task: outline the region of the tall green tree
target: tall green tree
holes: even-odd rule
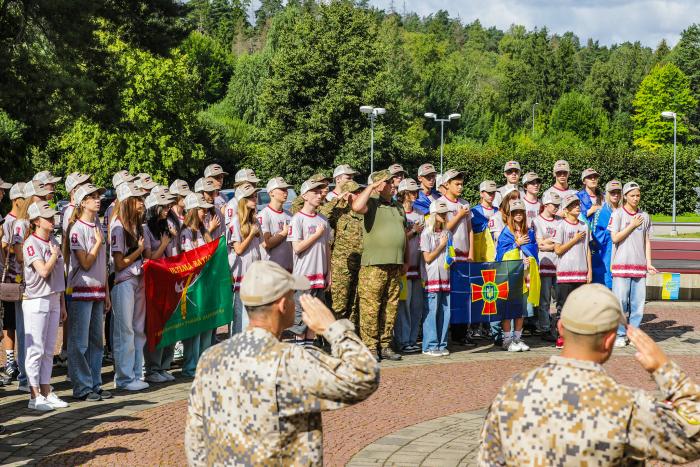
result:
[[[553,108],[551,113],[549,130],[553,132],[570,132],[585,141],[592,141],[601,136],[608,129],[608,121],[604,110],[599,106],[588,96],[578,92],[570,92],[562,96]]]
[[[634,144],[640,147],[651,149],[656,149],[663,143],[667,142],[673,137],[673,126],[672,122],[662,120],[661,111],[675,111],[677,115],[677,134],[682,138],[689,134],[689,127],[686,118],[698,103],[691,93],[689,78],[676,66],[670,63],[665,65],[657,65],[642,82],[633,101],[635,112],[632,118],[634,122]]]

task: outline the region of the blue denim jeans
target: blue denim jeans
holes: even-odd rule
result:
[[[447,348],[447,335],[450,319],[450,292],[425,292],[425,311],[423,323],[423,338],[422,351],[435,350],[442,350]]]
[[[17,361],[19,370],[18,379],[19,386],[28,386],[28,380],[25,368],[25,360],[26,356],[25,345],[25,332],[24,319],[22,309],[22,301],[14,302],[15,310],[15,324],[16,328],[15,331],[17,351],[16,361]]]
[[[240,298],[240,292],[234,292],[234,319],[231,330],[231,335],[237,334],[243,332],[247,328],[249,321],[247,313],[243,304]]]
[[[68,341],[68,371],[73,387],[73,397],[81,397],[91,392],[99,391],[102,383],[101,375],[103,352],[103,323],[104,301],[80,301],[72,300],[69,304],[69,317],[68,321],[70,337]]]
[[[214,330],[210,330],[196,335],[191,338],[183,340],[183,360],[182,375],[185,376],[192,377],[195,375],[196,367],[201,356],[204,351],[211,346]]]
[[[394,331],[395,339],[400,347],[416,344],[424,310],[424,293],[421,281],[420,279],[409,279],[407,282],[407,297],[405,301],[399,301],[397,317],[395,324]]]
[[[550,310],[552,294],[552,287],[556,277],[546,276],[541,276],[540,304],[537,308],[537,329],[543,332],[550,331],[551,327]]]
[[[143,351],[146,340],[145,329],[145,292],[142,277],[135,277],[115,285],[111,291],[113,309],[112,316],[113,352],[115,376],[115,387],[121,388],[143,377]]]
[[[613,277],[612,290],[620,301],[623,313],[627,316],[629,324],[639,329],[643,317],[646,295],[646,278],[633,278]],[[623,326],[619,326],[617,332],[618,336],[626,336],[626,331]]]

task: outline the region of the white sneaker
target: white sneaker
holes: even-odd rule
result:
[[[503,350],[509,350],[511,345],[513,342],[513,340],[509,338],[504,338],[502,345]]]
[[[28,385],[19,385],[18,390],[21,392],[30,393],[30,389]]]
[[[169,380],[159,373],[155,372],[150,374],[145,377],[145,381],[151,383],[163,383],[168,381]]]
[[[441,353],[439,354],[442,356],[448,356],[450,354],[449,350],[445,348],[446,349],[440,349],[437,351]]]
[[[627,346],[626,336],[619,336],[615,339],[614,346],[614,347],[619,348],[621,348]]]
[[[46,399],[52,407],[57,408],[55,409],[61,408],[65,408],[69,406],[70,405],[66,402],[62,400],[53,392],[51,392],[46,398]]]
[[[431,350],[422,351],[422,354],[428,356],[435,357],[442,356],[442,354],[439,350],[435,349]]]
[[[512,340],[509,344],[507,348],[507,351],[510,352],[521,352],[522,350],[520,346],[516,340]]]
[[[30,399],[28,406],[29,409],[45,412],[54,410],[54,408],[47,399],[43,396],[39,394],[35,399]]]
[[[129,391],[137,391],[145,389],[149,387],[149,385],[146,381],[135,380],[126,385],[124,388],[125,389]]]
[[[167,382],[175,381],[175,377],[167,371],[165,370],[163,370],[159,372],[160,375],[165,378]]]
[[[173,359],[175,360],[179,360],[183,358],[184,354],[184,347],[182,342],[178,341],[175,345],[174,350],[174,355]]]
[[[530,349],[530,347],[521,340],[519,338],[516,342],[519,347],[520,351],[529,351]]]

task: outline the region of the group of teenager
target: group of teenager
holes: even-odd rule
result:
[[[492,179],[480,182],[480,201],[473,207],[461,197],[467,175],[454,169],[439,174],[431,163],[421,165],[414,181],[399,163],[371,175],[365,187],[353,179],[359,173],[346,165],[337,166],[332,177],[317,173],[303,183],[297,198],[288,210],[289,184],[279,176],[266,182],[269,203],[258,211],[259,180],[252,169],[239,169],[234,178],[235,195],[228,201],[221,193],[227,174],[218,163],[209,165],[192,187],[184,180],[175,180],[168,186],[155,183],[149,174],[132,175],[122,169],[112,179],[117,199],[99,216],[104,189],[93,185],[89,174],[70,173],[64,182],[71,201],[58,213],[53,200],[59,178],[47,171],[38,172],[29,183],[0,183],[0,197],[8,191],[12,207],[3,219],[0,259],[3,282],[24,284],[23,294],[17,301],[3,302],[5,363],[4,384],[17,378],[20,390],[30,393],[29,408],[45,412],[69,405],[54,394],[50,382],[59,323],[63,322],[63,347],[74,398],[95,402],[113,397],[102,385],[101,373],[105,343],[112,349],[115,389],[135,391],[175,379],[170,372],[175,346],[149,351],[145,332],[146,314],[143,262],[173,256],[220,238],[227,243],[234,295],[234,320],[230,325],[231,335],[245,329],[249,320],[238,290],[248,268],[258,260],[271,260],[286,270],[309,279],[312,295],[326,301],[340,317],[351,318],[376,358],[401,359],[400,354],[420,352],[430,356],[446,356],[450,321],[450,262],[522,259],[528,267],[535,258],[541,283],[539,306],[524,309],[522,318],[463,329],[461,340],[471,346],[474,338],[486,333],[509,351],[529,350],[521,336],[527,319],[538,334],[562,344],[552,323],[569,293],[582,284],[597,281],[614,290],[634,326],[638,326],[643,315],[646,273],[655,272],[650,257],[651,218],[640,210],[640,187],[634,182],[609,181],[601,191],[599,173],[589,168],[581,174],[582,190],[576,191],[569,186],[570,169],[567,161],[557,161],[553,167],[554,184],[541,194],[542,178],[530,171],[521,177],[520,163],[510,160],[504,167],[505,184],[499,188]],[[193,377],[201,353],[216,342],[215,329],[182,341],[182,376]],[[297,302],[297,318],[285,338],[305,346],[322,344],[301,319],[301,306]],[[625,329],[619,328],[616,346],[626,346]],[[403,287],[401,294],[395,286],[398,275]],[[553,290],[556,306],[550,309]]]

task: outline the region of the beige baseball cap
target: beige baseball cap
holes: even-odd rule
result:
[[[568,330],[577,334],[590,335],[601,333],[615,329],[626,321],[622,312],[619,299],[606,287],[601,284],[585,284],[570,293],[562,309],[561,317],[562,325]]]
[[[389,166],[388,169],[389,172],[392,176],[400,174],[406,174],[406,172],[401,164],[396,163]]]
[[[616,190],[622,190],[622,185],[620,181],[616,180],[612,180],[607,183],[605,187],[605,191],[608,192]]]
[[[532,182],[537,180],[542,181],[542,179],[537,173],[533,172],[529,172],[524,175],[522,180],[522,184],[525,185]]]
[[[260,182],[260,179],[256,177],[255,172],[251,169],[245,169],[245,168],[237,171],[234,178],[234,188],[241,184],[246,183],[256,184]]]
[[[631,191],[636,189],[640,189],[640,187],[636,182],[632,181],[628,182],[624,184],[622,192],[624,196],[625,195]]]
[[[511,185],[506,185],[508,186],[504,186],[501,195],[502,193],[502,198],[504,198],[509,194],[512,192],[517,191],[519,191],[519,188],[517,186]]]
[[[10,200],[14,200],[20,198],[24,198],[24,188],[26,184],[23,182],[18,182],[11,186],[10,190],[9,195]]]
[[[132,182],[137,178],[125,170],[121,170],[113,175],[112,179],[113,187],[116,188],[123,183]]]
[[[550,190],[545,192],[542,198],[542,204],[544,205],[551,204],[559,206],[562,202],[561,197],[560,195],[552,190]]]
[[[56,210],[52,209],[46,201],[37,201],[30,205],[27,212],[30,221],[39,218],[53,219],[57,212]]]
[[[509,202],[509,208],[510,212],[517,211],[515,210],[520,210],[525,211],[526,209],[525,204],[522,200],[518,199],[514,199]]]
[[[431,203],[430,208],[430,212],[431,214],[440,213],[446,213],[450,211],[449,207],[445,201],[443,200],[436,200]]]
[[[399,184],[398,189],[398,193],[401,193],[405,191],[419,191],[420,188],[415,180],[411,178],[404,178]]]
[[[171,204],[174,202],[173,198],[169,196],[164,193],[152,193],[145,197],[144,203],[147,210],[156,206],[166,206]]]
[[[418,176],[420,177],[428,175],[437,173],[437,172],[433,164],[428,163],[424,163],[419,167],[418,172]]]
[[[568,194],[562,201],[561,206],[562,208],[566,208],[570,206],[572,204],[576,202],[581,202],[576,194]]]
[[[148,193],[146,191],[136,186],[134,182],[127,182],[119,185],[116,190],[117,198],[120,202],[125,200],[131,197],[139,197],[144,196]]]
[[[170,193],[174,195],[181,196],[185,197],[192,192],[189,187],[188,183],[185,180],[177,179],[170,185],[169,189]]]
[[[27,199],[33,196],[46,196],[55,191],[53,190],[47,189],[44,183],[37,180],[32,180],[31,182],[27,182],[24,187],[23,194],[23,198]]]
[[[240,200],[241,199],[251,197],[261,190],[255,187],[250,183],[246,183],[241,185],[236,189],[235,193],[235,197]]]
[[[185,198],[185,210],[189,210],[198,208],[207,209],[213,207],[213,205],[205,201],[201,193],[189,193]]]
[[[268,193],[275,189],[286,189],[291,187],[293,185],[290,185],[285,181],[283,177],[276,177],[271,179],[267,183],[266,188]]]
[[[210,164],[205,168],[204,173],[204,177],[214,177],[220,175],[228,175],[228,173],[224,171],[220,165],[218,164]]]
[[[195,183],[194,188],[194,192],[198,193],[205,192],[212,192],[218,190],[216,180],[212,178],[208,177],[204,177],[198,179]]]
[[[261,260],[253,263],[248,269],[245,274],[240,287],[240,297],[244,305],[249,306],[259,306],[272,303],[286,294],[291,290],[309,290],[310,284],[306,277],[293,275],[274,262],[265,260]]]
[[[302,184],[300,191],[300,195],[303,195],[310,191],[314,189],[322,186],[326,186],[328,184],[324,181],[313,181],[309,179]]]
[[[40,182],[44,184],[54,184],[61,180],[61,177],[57,177],[52,175],[50,171],[41,171],[34,175],[32,180]]]
[[[6,190],[11,188],[13,184],[6,182],[0,178],[0,189],[4,189]]]
[[[503,171],[504,173],[508,171],[508,170],[515,169],[519,171],[521,171],[521,167],[519,162],[517,161],[512,160],[505,163]]]
[[[77,189],[75,193],[75,201],[76,205],[79,205],[85,197],[97,191],[101,196],[105,191],[105,189],[96,187],[94,184],[88,183],[80,185]]]
[[[496,192],[498,188],[495,182],[491,180],[485,180],[480,183],[479,187],[479,191],[481,192],[485,191],[491,193]]]
[[[86,182],[90,179],[90,175],[78,172],[74,172],[69,174],[66,178],[65,185],[66,190],[68,193],[72,192],[74,188]]]
[[[596,175],[600,176],[600,175],[595,169],[591,168],[587,168],[582,172],[581,179],[582,181],[587,177],[594,175]]]
[[[564,171],[570,173],[570,167],[568,161],[564,160],[560,160],[556,161],[553,167],[553,174],[556,175],[556,173],[560,171]]]
[[[157,184],[153,181],[151,175],[146,173],[139,173],[136,178],[135,182],[138,187],[145,190],[150,190],[154,188]]]
[[[442,174],[441,184],[446,184],[451,180],[460,176],[464,177],[465,173],[454,169],[450,169]]]
[[[152,194],[164,194],[170,198],[171,194],[168,187],[163,185],[156,185],[151,191]]]
[[[335,178],[342,175],[354,175],[358,173],[358,172],[351,168],[349,165],[345,164],[341,164],[334,169],[333,174],[333,178]]]

